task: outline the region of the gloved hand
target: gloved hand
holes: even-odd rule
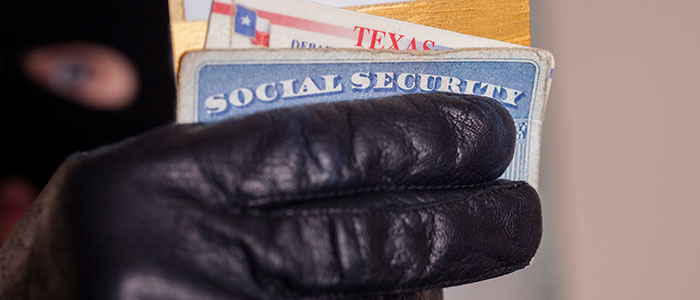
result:
[[[0,299],[356,299],[440,299],[439,288],[492,278],[527,266],[533,256],[541,238],[541,213],[538,195],[527,183],[497,180],[512,159],[515,137],[513,121],[506,110],[494,100],[476,96],[441,94],[414,94],[380,99],[318,104],[281,109],[216,123],[169,126],[120,143],[70,157],[58,171],[0,251]]]

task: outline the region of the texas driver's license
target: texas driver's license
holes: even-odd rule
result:
[[[206,45],[207,49],[268,47],[272,48],[354,48],[400,50],[436,50],[469,47],[522,47],[514,44],[473,36],[406,22],[390,19],[297,0],[215,0],[212,5]]]

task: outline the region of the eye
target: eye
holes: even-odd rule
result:
[[[138,90],[139,77],[136,69],[129,59],[117,50],[99,44],[83,42],[71,42],[60,44],[37,47],[29,51],[26,55],[22,65],[25,72],[29,78],[47,90],[79,105],[100,110],[118,110],[127,107],[136,97]]]

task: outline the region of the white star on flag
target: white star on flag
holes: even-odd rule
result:
[[[251,21],[249,17],[247,15],[245,16],[243,16],[245,17],[241,18],[241,21],[242,25],[250,25]]]

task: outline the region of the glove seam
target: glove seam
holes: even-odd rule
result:
[[[423,205],[412,206],[407,208],[385,208],[378,210],[356,209],[331,208],[319,209],[284,209],[270,212],[261,210],[255,208],[230,210],[230,213],[238,215],[244,215],[264,217],[289,217],[302,216],[306,217],[330,215],[373,215],[387,213],[402,213],[425,209],[438,210],[443,210],[450,206],[481,196],[486,195],[493,194],[504,190],[515,189],[528,184],[522,180],[504,185],[496,186],[489,189],[479,191],[465,197],[454,197],[457,198]],[[389,192],[402,191],[400,190],[387,190]],[[473,185],[472,187],[479,185]]]
[[[254,206],[270,204],[276,204],[281,200],[289,201],[300,200],[310,200],[322,198],[344,196],[349,196],[371,192],[392,192],[411,191],[434,190],[442,190],[460,188],[470,188],[484,186],[493,183],[493,181],[492,181],[473,184],[462,184],[456,185],[452,184],[448,185],[385,185],[366,187],[353,188],[323,192],[314,192],[291,194],[276,195],[256,198],[247,201],[247,203]]]

